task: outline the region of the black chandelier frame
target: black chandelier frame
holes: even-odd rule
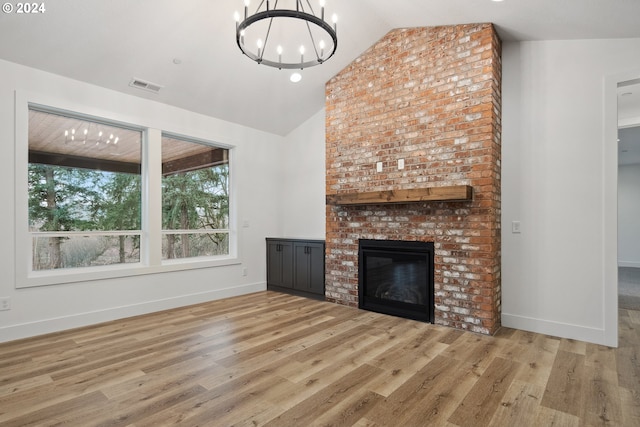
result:
[[[269,9],[269,1],[266,2],[266,10],[259,12],[266,0],[262,0],[257,9],[255,14],[248,16],[247,8],[245,5],[245,16],[243,21],[236,24],[236,42],[242,53],[248,57],[256,63],[280,69],[303,69],[322,64],[332,57],[335,53],[338,45],[337,34],[337,25],[335,22],[333,27],[324,20],[324,9],[322,12],[322,17],[318,17],[313,14],[313,9],[307,0],[307,4],[311,13],[305,12],[302,0],[296,0],[296,10],[286,9],[277,9],[278,0],[275,1],[273,8]],[[292,62],[273,61],[268,59],[263,58],[268,42],[269,35],[273,20],[269,23],[263,47],[255,53],[247,49],[245,45],[243,33],[248,27],[257,22],[267,19],[272,20],[276,18],[291,18],[305,20],[315,55],[314,59],[306,61]],[[309,24],[313,24],[322,29],[330,36],[333,42],[333,48],[324,59],[319,53]]]

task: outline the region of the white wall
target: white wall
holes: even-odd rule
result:
[[[618,197],[618,218],[619,222],[618,227],[619,231],[618,238],[618,258],[620,266],[640,268],[640,164],[633,164],[631,165],[624,165],[619,167],[618,178],[619,188]]]
[[[640,39],[557,41],[507,43],[503,45],[502,231],[502,322],[506,326],[611,345],[617,344],[616,277],[609,264],[615,266],[615,214],[615,170],[616,143],[615,88],[610,77],[623,73],[640,72]],[[522,234],[511,234],[511,223],[514,219],[521,221]]]
[[[325,240],[325,219],[326,215],[325,206],[325,177],[326,173],[325,160],[325,112],[323,108],[287,136],[282,155],[282,185],[285,190],[281,208],[282,228],[284,236],[320,239]]]
[[[0,247],[0,297],[11,297],[12,310],[0,312],[0,342],[137,314],[261,290],[265,289],[265,237],[281,235],[279,223],[281,182],[273,172],[279,165],[284,138],[165,105],[116,92],[0,60],[0,188],[0,233],[3,237]],[[15,288],[14,226],[15,222],[14,131],[14,98],[16,89],[86,106],[94,113],[127,122],[236,146],[234,154],[234,184],[237,192],[239,256],[238,263],[228,266],[97,281],[19,289]],[[242,267],[248,268],[248,276],[242,276]],[[249,222],[249,227],[241,227],[245,220]]]

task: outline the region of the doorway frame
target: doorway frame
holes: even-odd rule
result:
[[[613,347],[618,346],[618,217],[618,115],[617,94],[618,84],[640,78],[640,70],[626,72],[607,75],[604,79],[603,98],[604,102],[603,109],[604,118],[602,151],[603,167],[603,240],[602,252],[603,268],[603,304],[605,339],[606,345]]]

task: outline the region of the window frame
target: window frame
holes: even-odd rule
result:
[[[15,91],[15,172],[15,204],[14,233],[16,288],[23,288],[100,280],[176,271],[215,267],[239,264],[235,180],[235,146],[172,131],[171,126],[165,126],[161,129],[136,123],[140,121],[129,117],[45,95]],[[28,138],[30,108],[51,113],[89,120],[141,131],[142,135],[141,172],[142,176],[142,188],[140,262],[133,263],[36,271],[32,271],[32,235],[28,228],[28,187],[27,179],[29,143]],[[161,218],[162,194],[162,167],[161,138],[164,133],[199,143],[227,149],[229,156],[229,255],[223,255],[166,260],[162,260],[162,222]]]
[[[200,139],[188,136],[165,131],[161,131],[161,138],[166,137],[179,140],[186,142],[220,148],[227,150],[229,175],[228,180],[229,209],[228,229],[204,229],[182,230],[178,229],[174,230],[161,228],[161,239],[170,234],[198,234],[227,233],[229,241],[229,254],[233,253],[232,247],[235,247],[235,243],[232,239],[231,225],[232,223],[232,203],[235,198],[232,191],[232,150],[227,146],[220,144],[216,144]],[[169,265],[178,264],[185,260],[195,260],[205,258],[213,258],[211,257],[200,257],[178,258],[164,259],[161,252],[162,264]],[[162,248],[162,241],[159,246]],[[161,188],[162,190],[162,181]]]

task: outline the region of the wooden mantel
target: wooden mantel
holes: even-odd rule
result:
[[[422,188],[402,190],[393,190],[335,194],[326,196],[326,204],[331,205],[355,205],[378,204],[419,202],[434,201],[470,201],[473,197],[473,187],[466,185],[459,185],[457,186],[449,186]]]

